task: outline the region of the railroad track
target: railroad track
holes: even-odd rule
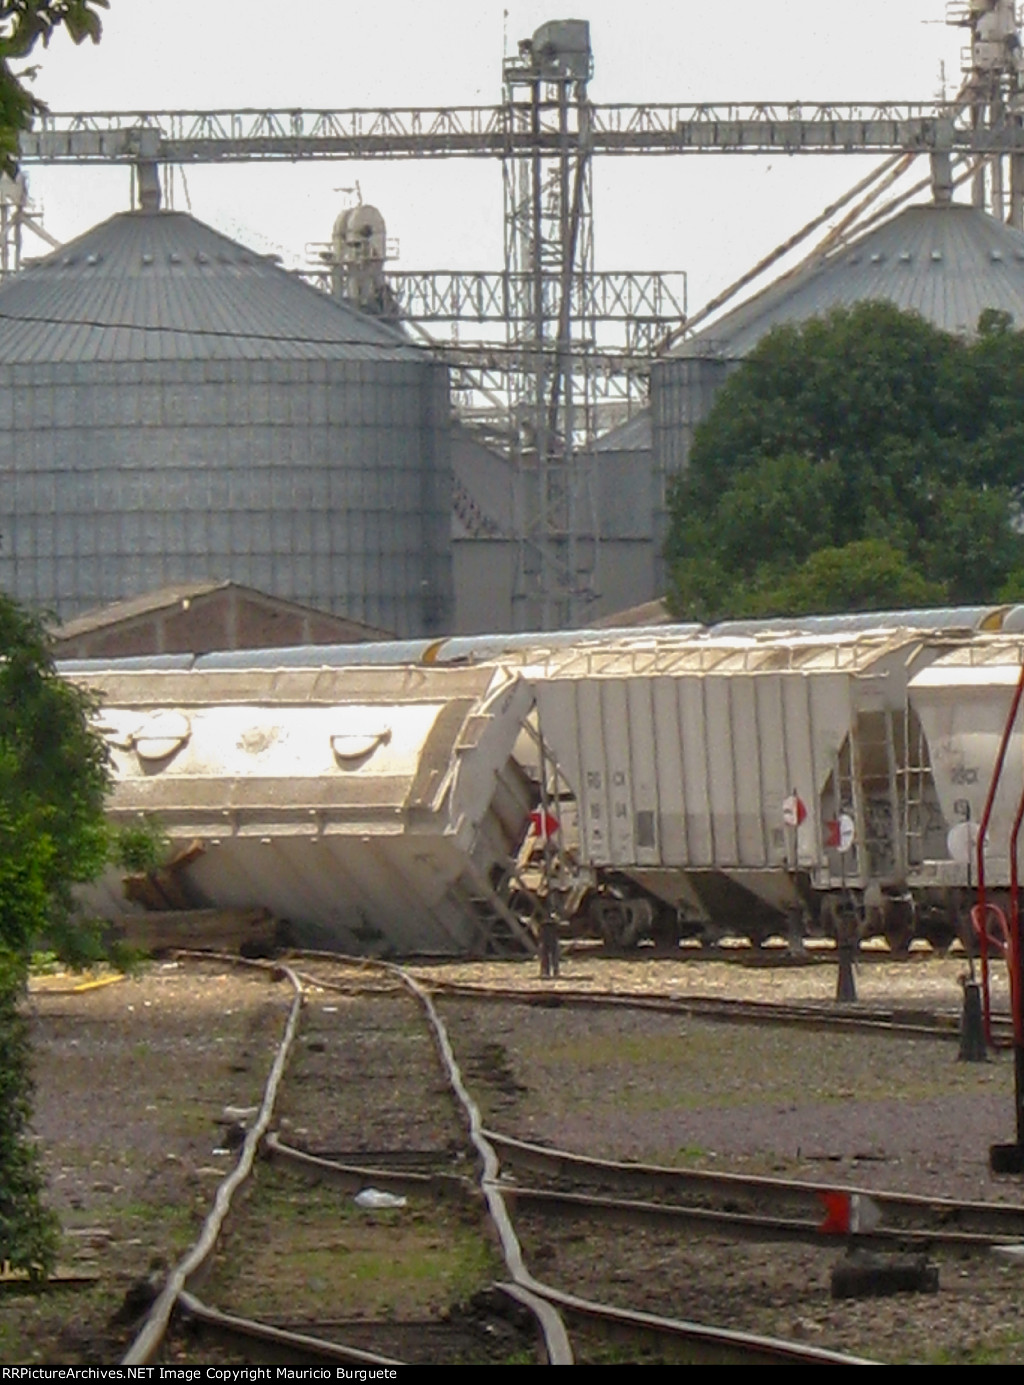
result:
[[[123,1362],[134,1367],[154,1361],[164,1347],[173,1313],[190,1327],[242,1346],[244,1358],[386,1367],[403,1364],[398,1357],[347,1342],[335,1341],[307,1323],[260,1317],[213,1305],[219,1284],[223,1288],[225,1261],[236,1268],[258,1250],[253,1239],[268,1228],[258,1220],[247,1225],[251,1198],[224,1247],[224,1229],[232,1194],[252,1173],[261,1145],[272,1157],[275,1169],[280,1160],[298,1164],[322,1183],[326,1164],[302,1150],[292,1150],[270,1130],[277,1101],[286,1101],[290,1089],[283,1076],[290,1061],[301,1059],[296,1075],[309,1083],[308,1055],[326,1051],[322,1012],[310,1033],[301,1020],[304,983],[295,972],[283,969],[295,993],[280,1047],[275,1058],[262,1104],[246,1134],[237,1165],[218,1190],[215,1205],[196,1244],[172,1271]],[[453,1091],[463,1111],[479,1170],[475,1202],[484,1204],[501,1242],[507,1278],[496,1285],[496,1292],[529,1313],[543,1339],[546,1358],[554,1364],[569,1364],[575,1359],[568,1323],[590,1344],[596,1333],[610,1332],[642,1343],[636,1359],[752,1363],[854,1363],[857,1359],[817,1348],[601,1304],[534,1278],[525,1265],[499,1177],[499,1163],[472,1098],[465,1087],[444,1026],[428,993],[408,974],[391,967],[388,974],[400,980],[422,1008]],[[447,1208],[466,1194],[467,1174],[420,1172],[408,1166],[401,1170],[356,1170],[356,1182],[378,1175],[377,1182],[401,1184],[420,1205]],[[306,1138],[337,1141],[340,1133],[325,1119],[298,1132]],[[202,1298],[191,1285],[203,1268],[206,1272]],[[292,1104],[292,1128],[297,1114],[311,1108]],[[421,1072],[407,1072],[413,1081],[423,1081]]]
[[[793,1002],[758,1001],[725,997],[583,989],[560,983],[556,988],[530,989],[471,982],[456,982],[419,977],[431,993],[442,998],[550,1008],[613,1009],[642,1011],[740,1024],[788,1026],[837,1032],[875,1032],[959,1042],[961,1019],[959,1011],[918,1006],[843,1004],[827,1001]],[[377,992],[395,989],[395,985],[349,976],[341,980],[323,979],[319,984],[348,993],[359,991]],[[1013,1033],[1009,1016],[995,1013],[993,1017],[993,1033],[998,1040],[1008,1041]]]
[[[699,1050],[702,1033],[718,1053],[720,1030],[640,1020],[632,1029],[620,1012],[669,1014],[715,1019],[748,1010],[769,1022],[780,1006],[675,995],[628,995],[535,985],[528,999],[581,1012],[531,1019],[521,989],[443,986],[384,965],[302,955],[291,963],[294,997],[271,1008],[291,1035],[262,1134],[247,1120],[244,1145],[252,1144],[255,1189],[218,1229],[203,1256],[183,1261],[168,1278],[170,1336],[143,1343],[129,1365],[162,1351],[178,1362],[263,1359],[381,1365],[452,1358],[452,1323],[398,1324],[370,1306],[361,1324],[339,1313],[339,1285],[354,1245],[338,1243],[336,1221],[352,1242],[351,1196],[369,1186],[408,1198],[407,1210],[372,1212],[384,1239],[400,1240],[412,1226],[437,1228],[437,1239],[453,1244],[455,1231],[483,1246],[483,1213],[504,1229],[505,1256],[476,1274],[476,1283],[498,1286],[476,1303],[477,1318],[493,1340],[463,1360],[532,1359],[539,1332],[552,1359],[611,1360],[621,1348],[603,1348],[598,1334],[629,1335],[629,1360],[782,1362],[850,1360],[801,1340],[796,1342],[702,1325],[703,1321],[771,1327],[787,1338],[789,1322],[766,1314],[733,1314],[731,1299],[709,1306],[681,1292],[716,1255],[729,1262],[728,1247],[744,1241],[740,1256],[813,1253],[819,1305],[822,1258],[841,1254],[843,1241],[821,1242],[819,1195],[835,1186],[598,1160],[514,1138],[523,1112],[515,1082],[484,1121],[475,1102],[492,1097],[503,1076],[479,1051],[503,1048],[501,1038],[537,1023],[537,1034],[559,1035],[572,1018],[577,1033],[666,1037],[671,1062]],[[996,1241],[1020,1236],[1024,1208],[872,1193],[895,1244],[941,1246],[968,1257]],[[872,1005],[866,1018],[912,1036],[956,1034],[953,1014]],[[651,1259],[635,1254],[622,1276],[612,1273],[623,1224],[642,1247],[649,1236]],[[246,1278],[249,1261],[272,1263],[283,1292],[275,1302],[254,1291],[271,1276]],[[827,1028],[837,1006],[781,1006],[782,1012]],[[294,1254],[271,1250],[278,1225],[294,1242],[296,1224],[309,1232]],[[531,1072],[509,1039],[513,1079]],[[438,1011],[452,1025],[462,1076]],[[599,1021],[583,1008],[594,1003],[612,1014]],[[486,1352],[501,1331],[503,1357]],[[492,1000],[517,1006],[497,1016]],[[784,1035],[785,1050],[807,1041]],[[751,1047],[741,1030],[729,1042]],[[653,1291],[669,1265],[663,1293]],[[244,1171],[233,1190],[248,1186]],[[328,1249],[331,1269],[319,1268]]]
[[[660,1220],[741,1239],[821,1242],[828,1200],[838,1193],[853,1199],[853,1206],[873,1204],[882,1218],[878,1226],[853,1238],[866,1246],[929,1246],[941,1245],[980,1248],[1024,1240],[1024,1205],[936,1198],[826,1183],[601,1160],[487,1131],[487,1135],[501,1159],[507,1195],[525,1205],[617,1220]],[[516,1170],[547,1179],[547,1186],[518,1183]],[[626,1190],[635,1194],[631,1199],[620,1195]]]

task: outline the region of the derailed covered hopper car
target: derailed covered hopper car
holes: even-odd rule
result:
[[[532,950],[532,937],[493,890],[493,880],[521,839],[533,802],[533,788],[511,754],[533,696],[525,683],[495,667],[429,669],[421,667],[273,667],[273,653],[264,667],[136,670],[63,671],[100,696],[102,732],[110,745],[115,775],[110,814],[121,825],[149,816],[179,849],[198,844],[178,874],[182,894],[196,907],[266,908],[289,923],[301,939],[346,951],[454,955]],[[92,898],[107,915],[125,911],[119,881],[111,875]]]

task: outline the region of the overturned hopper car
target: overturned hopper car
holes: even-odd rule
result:
[[[396,666],[278,667],[272,653],[259,660],[173,659],[166,668],[63,668],[101,700],[99,726],[110,747],[116,783],[109,810],[116,824],[152,817],[181,855],[176,891],[192,907],[268,908],[306,942],[352,952],[459,955],[531,951],[533,936],[493,887],[524,834],[535,791],[511,753],[531,706],[529,686],[499,668]],[[90,905],[108,916],[125,912],[121,881],[111,873],[93,890]]]

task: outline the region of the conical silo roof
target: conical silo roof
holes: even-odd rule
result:
[[[940,329],[959,334],[973,334],[983,310],[993,308],[1009,313],[1018,328],[1024,327],[1024,234],[972,206],[957,204],[934,204],[910,207],[841,248],[779,280],[687,340],[673,354],[677,356],[716,356],[730,360],[743,359],[772,327],[785,323],[801,322],[862,301],[884,300],[903,310],[914,311]]]
[[[0,285],[0,363],[49,362],[55,363],[214,360],[421,360],[424,353],[391,327],[360,314],[300,280],[269,260],[180,211],[136,211],[117,214]]]

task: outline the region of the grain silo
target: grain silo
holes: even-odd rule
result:
[[[399,333],[321,294],[268,260],[182,213],[142,209],[113,217],[0,286],[0,589],[67,619],[93,607],[198,577],[229,580],[408,636],[448,629],[451,619],[451,473],[447,369]]]

